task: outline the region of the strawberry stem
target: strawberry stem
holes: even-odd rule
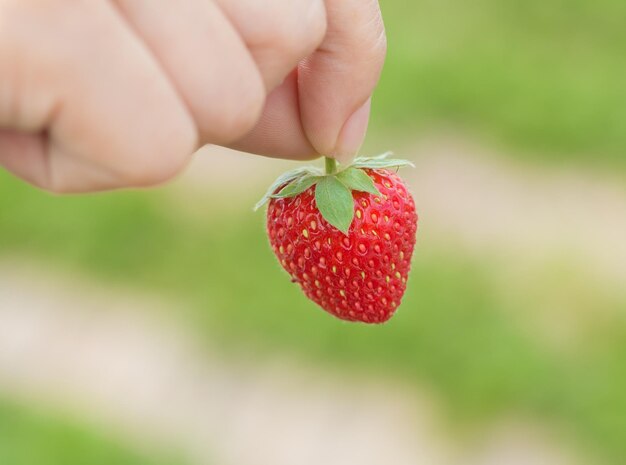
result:
[[[335,159],[327,157],[325,157],[325,170],[326,174],[330,175],[335,173],[337,168],[337,164]]]

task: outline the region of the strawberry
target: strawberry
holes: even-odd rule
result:
[[[387,322],[399,306],[406,287],[417,227],[417,216],[413,199],[399,176],[386,168],[411,164],[407,161],[387,159],[386,154],[375,158],[359,158],[350,166],[337,172],[335,160],[327,159],[326,174],[313,168],[300,168],[284,175],[277,180],[257,207],[269,201],[267,212],[267,231],[272,248],[282,266],[300,286],[307,297],[333,315],[344,320],[371,323]]]

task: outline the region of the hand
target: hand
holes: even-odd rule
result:
[[[357,151],[366,133],[370,99],[384,60],[386,42],[378,4],[375,0],[119,0],[111,1],[71,0],[0,0],[0,165],[29,182],[53,192],[81,192],[115,188],[147,186],[163,182],[181,171],[197,147],[210,142],[264,155],[300,159],[326,155],[349,158]]]

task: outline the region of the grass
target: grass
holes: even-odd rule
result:
[[[620,0],[536,0],[518,1],[480,0],[473,2],[458,0],[424,0],[417,2],[388,0],[381,3],[387,25],[389,50],[385,71],[374,101],[373,133],[384,133],[392,126],[400,136],[412,138],[439,125],[459,127],[522,150],[526,155],[537,154],[544,160],[562,161],[577,160],[623,165],[626,148],[626,62],[622,59],[626,53],[626,29],[622,26],[626,13],[626,3]]]
[[[85,425],[49,412],[8,402],[0,398],[0,463],[8,465],[137,465],[178,465],[182,462],[139,453],[105,434]]]
[[[350,325],[331,318],[304,299],[279,268],[265,241],[261,215],[252,216],[247,206],[230,205],[226,212],[218,200],[202,199],[208,213],[206,219],[184,216],[169,207],[165,192],[123,193],[67,198],[49,197],[5,176],[0,176],[0,253],[32,254],[60,265],[85,270],[112,285],[129,283],[186,302],[190,310],[184,317],[211,340],[221,343],[225,350],[252,353],[288,352],[340,368],[396,377],[432,386],[442,395],[456,424],[472,425],[511,411],[521,411],[548,419],[591,448],[599,450],[616,459],[626,454],[626,370],[622,361],[626,355],[626,321],[620,317],[626,309],[626,296],[597,292],[583,275],[574,275],[571,280],[545,272],[539,281],[524,284],[525,305],[550,298],[544,294],[554,288],[560,296],[565,286],[572,286],[571,301],[558,304],[588,315],[615,315],[602,324],[590,325],[580,343],[560,352],[542,341],[523,322],[524,302],[502,297],[502,270],[488,260],[475,261],[453,246],[430,238],[420,244],[404,306],[390,324],[380,327]]]

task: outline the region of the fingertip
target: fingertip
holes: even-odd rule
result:
[[[370,97],[347,119],[339,133],[335,147],[330,155],[344,165],[350,164],[359,151],[364,141],[368,127],[371,105],[371,97]]]

